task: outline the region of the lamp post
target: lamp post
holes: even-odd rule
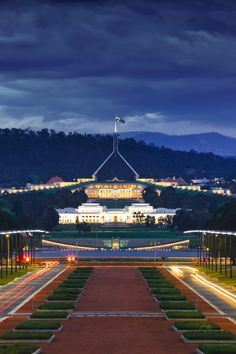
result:
[[[157,243],[156,239],[155,242],[154,246],[155,244],[154,252],[154,261],[156,264],[157,258],[156,249]]]
[[[3,243],[3,235],[0,236],[1,238],[1,269],[0,273],[1,275],[1,279],[3,276],[3,251],[4,253],[3,248],[4,250]]]
[[[10,249],[10,243],[9,245],[10,239],[10,234],[6,234],[5,236],[6,238],[6,242],[7,240],[6,245],[7,246],[6,253],[6,275],[8,275],[8,271],[9,257],[10,251],[9,247]]]

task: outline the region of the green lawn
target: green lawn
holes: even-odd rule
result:
[[[8,276],[4,276],[3,278],[0,278],[0,286],[5,285],[12,281],[16,278],[18,278],[28,273],[29,272],[33,271],[36,268],[32,267],[29,267],[26,269],[15,272],[11,273],[13,274],[8,274]],[[4,272],[3,273],[4,275]]]
[[[113,228],[113,230],[109,229],[109,230],[100,231],[96,232],[94,231],[83,233],[79,233],[75,231],[71,231],[53,232],[47,235],[49,239],[56,238],[94,238],[98,237],[99,238],[108,239],[113,237],[126,238],[124,239],[131,238],[151,238],[155,239],[160,238],[167,239],[171,238],[176,239],[186,239],[186,235],[184,235],[180,232],[170,231],[166,231],[150,228],[151,229],[145,228],[146,229],[134,228],[129,228],[125,229],[123,228],[119,229]]]
[[[31,354],[36,351],[39,347],[38,345],[26,344],[0,344],[0,353],[3,354]]]
[[[200,346],[199,344],[199,349],[205,354],[235,354],[236,352],[236,344],[201,344]]]
[[[7,340],[47,340],[51,338],[52,334],[51,332],[26,332],[28,331],[24,332],[10,331],[0,336],[0,339]]]

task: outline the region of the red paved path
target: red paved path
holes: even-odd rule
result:
[[[144,286],[144,282],[140,275],[138,269],[126,268],[125,269],[119,268],[99,268],[95,269],[91,279],[88,284],[83,293],[83,295],[77,305],[76,310],[79,311],[149,311],[158,311],[158,306],[153,300],[148,289]]]
[[[178,335],[172,330],[168,321],[162,318],[138,318],[102,317],[96,318],[72,318],[67,321],[63,322],[64,328],[62,332],[56,335],[56,340],[50,344],[42,344],[43,353],[48,354],[71,354],[75,353],[84,354],[184,354],[192,354],[197,346],[190,344],[186,344],[181,341]],[[160,312],[158,308],[140,275],[137,269],[131,268],[119,268],[101,268],[95,269],[94,273],[77,306],[77,311],[155,311]]]

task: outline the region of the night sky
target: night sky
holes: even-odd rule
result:
[[[131,0],[121,1],[23,0],[9,1],[0,1],[0,127],[45,128],[68,131],[91,132],[110,132],[113,128],[113,119],[116,114],[125,119],[127,123],[121,128],[126,131],[135,130],[158,131],[170,134],[182,134],[215,131],[236,137],[236,0]]]

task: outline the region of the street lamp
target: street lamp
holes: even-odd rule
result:
[[[10,234],[6,234],[5,236],[7,241],[7,248],[6,252],[7,250],[6,257],[7,255],[6,262],[6,275],[8,275],[8,267],[10,255]]]

